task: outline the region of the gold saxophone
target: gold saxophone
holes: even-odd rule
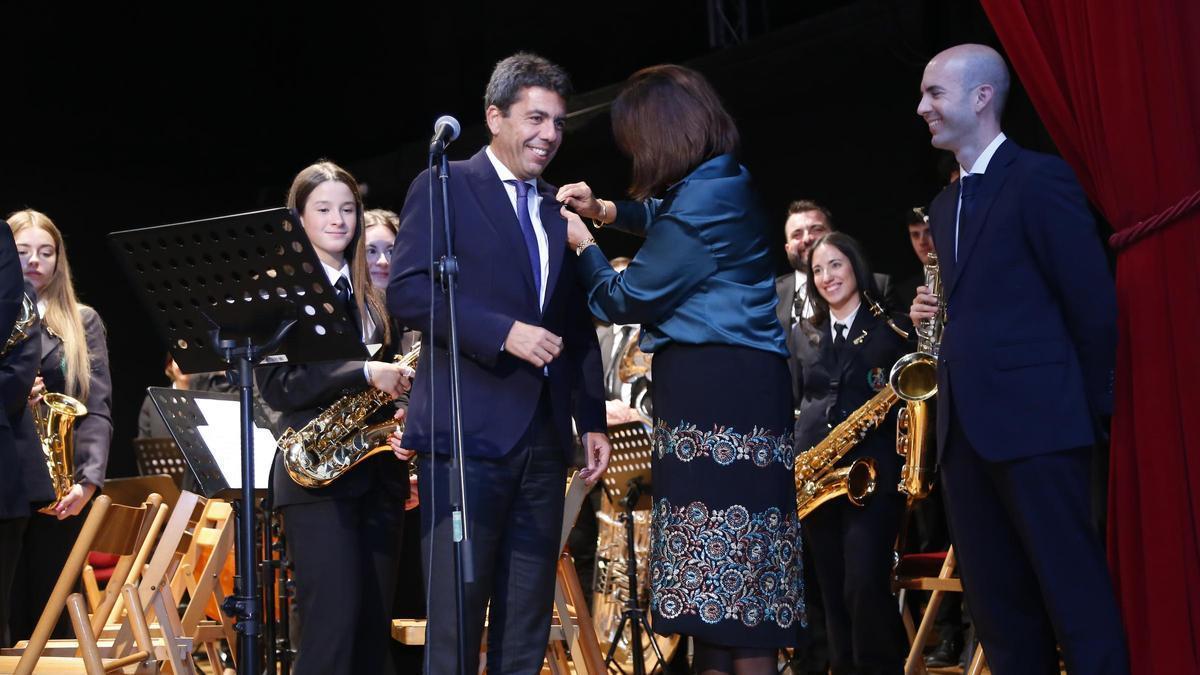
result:
[[[925,498],[932,488],[932,474],[928,454],[928,399],[937,394],[937,363],[945,315],[945,304],[941,286],[940,271],[936,254],[931,252],[924,268],[925,285],[938,300],[938,310],[934,317],[921,320],[915,328],[918,338],[917,351],[906,355],[895,363],[889,375],[889,385],[906,403],[905,408],[900,411],[897,423],[897,452],[905,458],[898,489],[910,502]]]
[[[392,400],[388,394],[372,387],[363,391],[342,397],[299,430],[288,429],[279,437],[277,444],[283,453],[283,463],[288,473],[297,484],[307,487],[322,487],[331,483],[369,457],[391,450],[386,438],[398,427],[402,430],[404,426],[390,420],[371,425],[364,425],[365,421],[377,411]],[[412,367],[421,353],[419,343],[395,361],[402,366]]]
[[[73,431],[76,418],[88,414],[86,406],[72,397],[56,392],[48,392],[43,394],[40,402],[32,410],[36,430],[55,493],[55,503],[61,501],[69,492],[74,483],[74,446]],[[52,506],[47,506],[41,512],[52,513]]]
[[[873,458],[858,459],[849,466],[835,469],[834,465],[873,429],[883,422],[891,408],[899,399],[891,387],[886,387],[834,428],[819,444],[797,456],[795,471],[798,518],[803,519],[819,506],[844,494],[852,503],[861,506],[876,489],[876,464]]]
[[[23,300],[20,314],[8,338],[0,351],[0,358],[6,356],[13,348],[22,343],[30,337],[30,328],[38,318],[36,307],[32,299],[28,294],[23,294]]]

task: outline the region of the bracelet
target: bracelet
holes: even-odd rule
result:
[[[596,201],[600,204],[601,210],[600,219],[589,219],[592,225],[596,230],[601,229],[604,225],[603,219],[607,218],[607,209],[603,200],[597,199]]]
[[[588,238],[579,243],[576,247],[575,252],[577,256],[581,255],[584,250],[589,246],[596,245],[596,240],[592,237],[588,237]]]

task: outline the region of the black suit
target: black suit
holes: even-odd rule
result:
[[[51,515],[33,513],[24,535],[23,549],[12,591],[13,612],[11,625],[14,636],[28,637],[32,632],[86,516],[90,504],[79,515],[60,521]],[[105,328],[99,315],[90,307],[80,305],[79,312],[83,327],[91,366],[88,395],[82,400],[89,414],[76,419],[74,433],[74,478],[77,483],[94,485],[102,490],[106,472],[112,433],[111,404],[111,384]],[[52,504],[55,495],[34,423],[32,408],[27,408],[15,434],[28,498],[33,509]],[[64,347],[62,339],[47,330],[44,323],[34,352],[39,356],[38,366],[47,392],[67,393],[64,366]],[[64,613],[54,632],[54,637],[70,637],[69,619]]]
[[[841,498],[825,503],[805,519],[803,528],[822,592],[831,664],[835,673],[900,673],[905,651],[905,637],[889,584],[893,548],[905,502],[896,489],[903,460],[895,452],[895,408],[881,426],[867,434],[837,465],[846,466],[858,458],[874,458],[878,469],[876,493],[860,508]],[[848,330],[846,346],[835,349],[828,322],[819,327],[819,358],[805,371],[805,399],[798,425],[797,448],[806,450],[822,441],[831,429],[850,415],[885,386],[891,365],[912,347],[863,305]]]
[[[23,345],[18,345],[0,357],[0,400],[3,404],[5,414],[0,416],[0,517],[0,646],[8,646],[9,593],[21,547],[29,510],[13,428],[20,421],[33,378],[28,367],[22,368],[22,363],[28,364],[32,359],[22,359]],[[11,335],[21,307],[23,282],[20,262],[11,230],[4,221],[0,221],[0,286],[0,345]],[[37,327],[33,325],[31,335],[37,337]]]
[[[1092,526],[1088,481],[1090,455],[1097,433],[1096,417],[1110,411],[1116,335],[1115,291],[1084,195],[1064,161],[1003,142],[978,180],[982,180],[955,244],[960,183],[951,184],[931,203],[930,220],[941,268],[947,312],[938,368],[938,439],[940,472],[961,574],[972,616],[994,674],[1057,673],[1056,638],[1070,673],[1120,673],[1128,669],[1123,633],[1103,552]]]
[[[538,180],[539,216],[547,238],[548,272],[541,306],[515,206],[485,151],[466,161],[450,163],[451,208],[456,254],[462,270],[457,292],[465,466],[476,583],[467,587],[468,672],[474,672],[485,612],[489,599],[488,666],[492,672],[536,672],[542,662],[548,635],[567,465],[571,454],[572,416],[580,433],[605,431],[604,400],[600,355],[593,325],[575,269],[576,256],[566,250],[566,223],[559,214],[554,187]],[[401,215],[401,227],[395,243],[388,294],[389,311],[403,323],[427,332],[412,392],[404,442],[421,453],[419,482],[424,552],[430,586],[426,645],[430,673],[457,672],[454,573],[447,498],[450,442],[446,296],[439,292],[430,308],[428,172],[421,173],[411,185]],[[563,352],[543,370],[501,350],[515,321],[542,327],[563,338]],[[445,250],[439,231],[434,243],[435,260]],[[428,335],[431,310],[436,313],[433,338]],[[440,198],[436,198],[435,222],[441,223]]]
[[[293,482],[283,465],[282,453],[277,453],[272,469],[273,505],[282,511],[289,552],[293,563],[301,625],[296,673],[321,675],[394,672],[390,647],[391,607],[395,592],[408,483],[407,464],[386,452],[367,460],[325,487],[307,488]],[[256,380],[264,402],[281,414],[280,426],[298,430],[340,398],[369,388],[362,359],[298,364],[275,364],[256,369]],[[367,420],[372,423],[390,417],[396,409],[389,405]],[[377,318],[375,331],[364,343],[382,342],[382,325]],[[376,358],[388,361],[392,350],[382,348]]]

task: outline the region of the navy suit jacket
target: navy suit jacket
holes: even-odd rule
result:
[[[464,449],[468,456],[499,457],[514,449],[532,420],[545,383],[549,387],[554,425],[564,453],[571,452],[571,416],[580,433],[606,431],[601,359],[590,312],[575,269],[577,257],[566,249],[566,223],[560,214],[553,187],[539,179],[540,218],[547,235],[549,266],[544,308],[539,309],[531,266],[516,214],[505,188],[483,149],[467,161],[450,162],[450,206],[454,251],[461,267],[457,293],[457,321],[462,361],[460,370]],[[423,332],[422,352],[410,398],[404,445],[422,453],[430,452],[433,439],[438,453],[450,452],[448,318],[445,296],[439,288],[434,295],[434,339],[430,341],[430,215],[428,190],[429,172],[425,170],[412,182],[402,211],[400,230],[394,245],[388,294],[389,313],[403,324]],[[510,329],[517,320],[542,327],[564,338],[564,351],[548,366],[549,373],[501,350]],[[440,191],[435,199],[434,261],[444,256]],[[438,418],[431,424],[431,403]]]
[[[16,346],[0,359],[0,396],[3,400],[4,414],[0,416],[0,507],[0,520],[27,516],[29,512],[29,497],[24,487],[20,456],[13,430],[21,420],[32,383],[34,368],[27,367],[31,359],[21,357],[36,348],[25,349],[25,344],[36,341],[31,339]],[[24,284],[21,264],[11,230],[4,221],[0,220],[0,272],[0,345],[4,344],[11,334],[20,312]],[[33,327],[31,335],[36,336],[38,331]]]
[[[1116,341],[1116,307],[1114,286],[1086,198],[1068,166],[1061,159],[1023,149],[1006,139],[991,158],[977,195],[972,224],[961,233],[956,262],[954,253],[959,184],[950,185],[931,203],[930,220],[948,309],[938,368],[938,446],[945,447],[952,400],[957,420],[972,445],[987,461],[1009,460],[1089,445],[1094,441],[1097,415],[1111,413],[1112,381]]]

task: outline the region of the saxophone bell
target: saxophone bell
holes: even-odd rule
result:
[[[86,406],[72,397],[56,392],[48,392],[43,394],[41,402],[34,406],[33,411],[35,426],[55,494],[55,505],[67,496],[75,482],[74,475],[74,446],[73,431],[76,418],[88,414]],[[52,513],[52,505],[40,511],[44,513]]]

